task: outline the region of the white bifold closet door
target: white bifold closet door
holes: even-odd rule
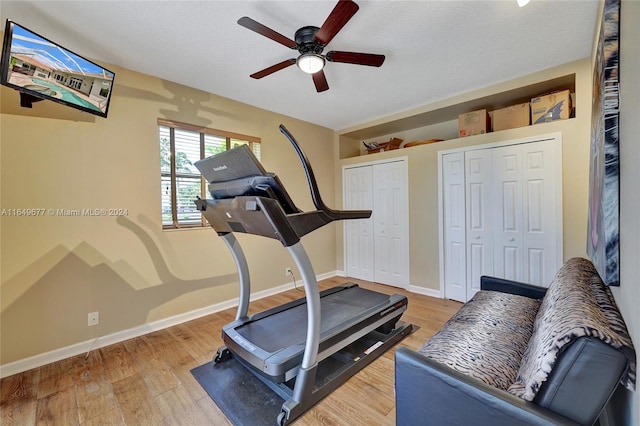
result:
[[[345,168],[343,173],[344,199],[346,209],[372,209],[371,219],[345,221],[345,263],[347,276],[405,288],[409,286],[409,239],[408,184],[406,160],[402,160]]]
[[[562,260],[561,187],[561,143],[558,137],[533,142],[462,151],[447,153],[441,156],[441,192],[443,279],[445,297],[466,302],[478,291],[481,275],[490,275],[545,286],[549,285]]]

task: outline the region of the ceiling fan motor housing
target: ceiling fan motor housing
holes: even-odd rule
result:
[[[294,37],[297,47],[298,51],[302,54],[307,53],[312,53],[321,54],[325,46],[317,41],[315,40],[315,36],[319,29],[318,27],[312,26],[306,26],[297,30]]]

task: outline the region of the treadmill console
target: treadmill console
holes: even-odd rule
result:
[[[297,208],[278,177],[274,174],[266,171],[250,149],[248,145],[242,145],[196,162],[195,165],[209,183],[208,188],[210,194],[213,199],[228,199],[243,196],[256,196],[276,199],[286,214],[300,213],[302,211]]]
[[[322,200],[312,168],[306,156],[295,139],[284,126],[280,125],[279,129],[290,142],[297,154],[302,164],[316,210],[304,212],[297,208],[277,176],[266,171],[252,152],[248,145],[242,145],[196,162],[196,166],[209,183],[208,188],[212,198],[205,200],[199,199],[195,201],[198,208],[219,235],[235,232],[259,235],[280,240],[284,246],[288,247],[298,242],[299,238],[335,220],[370,218],[372,210],[354,210],[344,211],[331,209]]]

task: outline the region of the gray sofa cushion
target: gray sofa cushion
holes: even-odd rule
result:
[[[543,300],[536,318],[532,337],[524,356],[514,384],[507,391],[528,401],[533,401],[542,384],[546,381],[560,353],[578,338],[586,336],[596,338],[625,353],[629,361],[629,366],[623,378],[623,384],[630,389],[635,388],[635,353],[623,320],[617,308],[609,288],[604,285],[591,262],[581,258],[573,258],[565,263],[552,282]]]
[[[479,291],[472,299],[462,306],[460,310],[430,339],[420,348],[418,352],[459,372],[473,377],[502,390],[506,390],[515,380],[522,357],[532,334],[534,320],[541,301],[521,296],[491,291]]]

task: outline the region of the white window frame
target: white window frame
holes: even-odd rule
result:
[[[162,134],[167,132],[162,128],[169,128],[169,170],[166,169],[166,160],[164,169],[161,159],[160,169],[161,181],[161,191],[170,197],[168,204],[164,196],[161,202],[161,218],[163,229],[180,229],[205,227],[209,225],[201,214],[196,221],[187,217],[198,213],[193,203],[193,211],[179,212],[178,189],[178,182],[179,178],[188,179],[198,178],[200,182],[200,198],[206,198],[207,192],[207,182],[198,174],[178,171],[176,165],[176,145],[175,134],[176,130],[197,133],[199,137],[198,147],[200,154],[198,159],[203,159],[207,155],[205,151],[205,139],[206,135],[217,137],[226,141],[226,150],[232,149],[234,144],[247,142],[258,159],[260,158],[260,138],[222,130],[202,127],[166,119],[158,118],[159,142],[161,149],[161,155],[167,155],[162,153]],[[165,218],[169,213],[171,217],[170,222]]]

